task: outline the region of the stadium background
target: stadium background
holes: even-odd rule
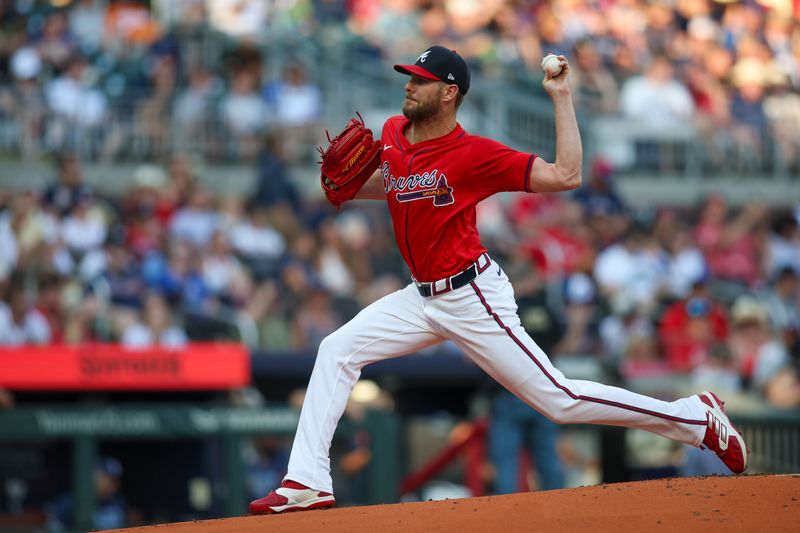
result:
[[[470,62],[475,82],[459,116],[466,128],[553,159],[553,121],[537,64],[548,51],[568,55],[575,73],[574,95],[585,145],[584,187],[574,194],[493,197],[479,207],[479,224],[485,243],[513,278],[524,324],[568,375],[613,382],[666,399],[708,387],[723,395],[753,447],[753,472],[799,471],[800,187],[800,12],[797,2],[623,1],[320,0],[50,1],[0,1],[0,480],[0,529],[78,529],[206,518],[241,513],[247,500],[274,486],[281,477],[302,392],[320,340],[368,303],[408,282],[382,205],[359,202],[335,213],[319,193],[315,146],[359,110],[373,129],[399,110],[404,80],[389,68],[437,42],[455,48]],[[497,471],[486,453],[495,407],[505,401],[492,383],[449,344],[367,370],[354,395],[333,450],[337,499],[346,505],[469,495],[495,490]],[[572,426],[556,436],[566,486],[715,471],[690,451],[638,432]],[[432,476],[425,476],[425,464],[449,446],[464,452]],[[541,480],[524,460],[518,487],[537,488]]]

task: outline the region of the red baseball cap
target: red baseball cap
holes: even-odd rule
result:
[[[394,69],[402,74],[415,75],[428,79],[441,81],[447,84],[453,84],[457,86],[461,94],[466,94],[470,85],[470,74],[468,66],[462,57],[454,51],[441,46],[432,46],[420,55],[414,65],[394,65]]]

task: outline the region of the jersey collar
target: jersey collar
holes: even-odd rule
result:
[[[411,144],[406,137],[404,133],[410,122],[407,118],[402,117],[403,120],[400,126],[398,140],[403,146],[404,151],[414,151],[436,144],[449,141],[460,137],[464,135],[465,131],[457,121],[455,128],[445,135],[435,138]]]

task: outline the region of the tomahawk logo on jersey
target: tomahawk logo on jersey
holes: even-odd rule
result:
[[[535,155],[516,151],[496,141],[467,133],[460,125],[443,137],[413,144],[409,144],[403,132],[409,122],[403,115],[388,119],[382,131],[382,144],[392,146],[392,150],[383,150],[381,170],[398,246],[415,279],[422,281],[438,280],[461,271],[486,250],[481,244],[476,227],[476,204],[499,191],[529,191],[528,179]]]
[[[391,190],[397,192],[396,199],[401,202],[405,202],[423,199],[433,199],[434,206],[443,206],[452,204],[454,201],[452,193],[454,189],[448,185],[445,173],[440,175],[438,169],[420,174],[397,177],[390,173],[388,162],[384,162],[382,166],[382,174],[384,189],[388,194]]]
[[[452,194],[453,188],[448,186],[446,177],[443,173],[437,181],[434,188],[402,193],[398,193],[396,196],[397,201],[402,202],[433,198],[433,205],[438,207],[448,205],[454,203],[454,199]]]

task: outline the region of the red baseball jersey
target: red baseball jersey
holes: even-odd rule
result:
[[[428,282],[438,280],[460,272],[486,250],[481,244],[476,225],[476,205],[482,200],[498,192],[513,191],[528,191],[528,179],[535,155],[516,151],[496,141],[467,133],[459,124],[448,135],[411,145],[403,133],[409,122],[404,116],[395,116],[385,122],[382,133],[381,173],[398,246],[415,280]]]

